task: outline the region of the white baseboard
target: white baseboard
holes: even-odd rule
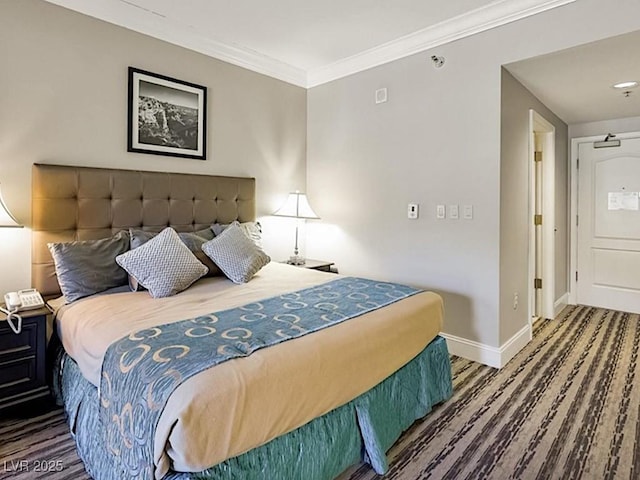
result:
[[[473,341],[445,333],[439,333],[447,342],[447,346],[450,354],[458,356],[496,368],[501,368],[523,348],[532,339],[532,334],[530,326],[526,325],[499,348],[486,345]]]
[[[500,368],[500,352],[498,348],[485,345],[480,343],[444,333],[439,334],[446,340],[449,353],[457,356],[493,367]]]
[[[532,331],[530,325],[527,324],[506,342],[500,348],[502,362],[500,368],[505,365],[521,350],[532,340]]]
[[[567,292],[558,299],[554,304],[554,318],[558,318],[557,317],[561,312],[569,303],[569,293]]]

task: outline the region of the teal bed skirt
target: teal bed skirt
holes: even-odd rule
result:
[[[169,472],[162,480],[332,480],[352,465],[364,461],[369,463],[377,473],[383,474],[387,469],[386,453],[399,437],[414,421],[430,412],[433,406],[446,400],[452,395],[450,359],[444,339],[438,336],[413,360],[379,384],[350,402],[262,446],[197,473]],[[101,480],[101,474],[109,463],[105,458],[98,412],[98,395],[95,387],[83,377],[74,361],[64,354],[63,368],[58,373],[58,392],[62,397],[70,428],[76,442],[78,451],[88,473],[96,480]]]

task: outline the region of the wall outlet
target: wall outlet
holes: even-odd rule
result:
[[[463,218],[468,220],[473,219],[473,206],[471,205],[464,205],[463,208]]]
[[[516,310],[517,310],[519,303],[519,296],[517,292],[515,292],[513,298],[513,309]]]
[[[408,206],[407,213],[407,217],[410,219],[417,219],[419,215],[419,204],[409,203]]]

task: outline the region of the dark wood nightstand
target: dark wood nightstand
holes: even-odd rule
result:
[[[0,410],[31,400],[48,396],[49,389],[46,383],[45,371],[46,367],[46,317],[50,312],[45,307],[40,309],[28,310],[19,313],[23,319],[21,333],[16,335],[6,322],[6,315],[0,312]]]
[[[334,266],[334,268],[332,268],[335,264],[334,262],[319,260],[309,259],[305,259],[305,264],[301,265],[294,265],[298,267],[328,272],[338,273]],[[286,261],[281,263],[287,263]]]

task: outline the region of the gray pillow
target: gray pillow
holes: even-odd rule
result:
[[[262,228],[260,222],[246,222],[240,223],[235,220],[232,224],[238,225],[242,230],[245,235],[251,240],[260,248],[262,248]],[[230,224],[219,224],[217,223],[213,225],[212,224],[211,229],[216,236],[219,236]]]
[[[230,225],[222,232],[218,236],[202,245],[202,249],[222,271],[227,277],[235,283],[246,283],[264,266],[270,262],[270,257],[249,239],[238,224],[236,223]]]
[[[194,282],[207,273],[207,269],[193,254],[181,240],[177,233],[171,228],[166,228],[156,236],[141,246],[116,257],[117,263],[121,266],[143,286],[148,289],[152,297],[159,298],[173,295],[187,288]]]
[[[146,231],[135,229],[129,229],[130,241],[130,249],[132,250],[141,246],[153,238],[158,235],[159,232]]]
[[[159,232],[148,231],[129,228],[130,240],[130,248],[132,249],[137,248],[156,236]],[[211,228],[207,228],[194,232],[185,232],[179,233],[179,235],[185,244],[195,253],[194,248],[198,248],[199,250],[200,245],[194,246],[194,244],[189,242],[188,238],[195,236],[204,239],[204,241],[211,240],[215,236]]]
[[[206,276],[213,276],[222,275],[222,273],[212,260],[202,251],[202,246],[205,242],[214,238],[214,234],[210,228],[205,231],[201,231],[192,233],[182,232],[178,234],[180,238],[183,242],[196,257],[196,258],[208,268],[208,272]],[[200,232],[207,232],[207,236],[202,236]]]
[[[127,284],[127,274],[116,262],[116,256],[129,250],[129,234],[125,231],[121,231],[112,237],[103,239],[47,244],[54,261],[58,282],[66,301],[70,303],[87,296],[104,291],[111,288]]]

